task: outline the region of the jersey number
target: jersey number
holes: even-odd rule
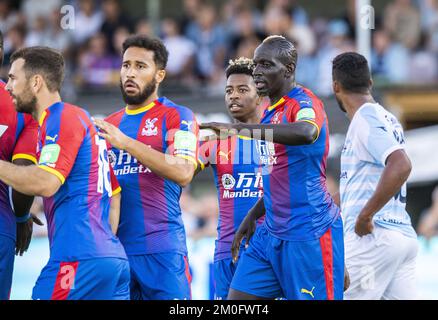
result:
[[[105,140],[101,139],[100,137],[96,135],[95,138],[96,145],[98,146],[98,164],[99,168],[98,171],[98,179],[97,192],[103,194],[104,190],[111,196],[112,192],[110,176],[110,171],[108,157],[108,153]]]

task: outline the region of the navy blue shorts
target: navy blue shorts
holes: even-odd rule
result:
[[[320,239],[305,241],[286,241],[273,237],[264,226],[258,227],[250,242],[248,249],[242,254],[231,285],[234,290],[269,299],[274,299],[281,297],[292,300],[308,300],[343,299],[344,269],[344,248],[342,219],[338,218],[334,223]]]
[[[128,256],[131,272],[131,283],[130,288],[132,300],[191,300],[191,276],[187,257],[181,254],[175,253],[155,253],[157,254],[136,255]]]
[[[129,300],[130,296],[129,288],[130,274],[128,261],[123,259],[115,258],[99,258],[72,262],[56,262],[50,261],[43,269],[39,277],[33,290],[32,299],[37,300]]]
[[[15,254],[15,242],[12,238],[5,236],[0,236],[0,300],[9,300],[12,283],[13,271],[14,262]]]

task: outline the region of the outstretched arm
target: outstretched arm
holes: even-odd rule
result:
[[[200,125],[200,129],[211,129],[222,139],[232,135],[239,135],[255,139],[271,141],[275,143],[286,145],[304,145],[311,144],[318,138],[319,130],[314,123],[305,121],[298,121],[298,122],[275,124],[248,124],[238,123],[234,124],[216,123],[206,123]]]

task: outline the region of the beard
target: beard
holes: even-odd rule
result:
[[[128,105],[138,105],[142,104],[155,92],[157,85],[157,83],[155,79],[154,79],[146,85],[139,93],[135,95],[131,95],[127,94],[123,86],[123,84],[121,80],[120,82],[120,89],[121,89],[124,102]]]
[[[29,85],[27,85],[24,91],[26,93],[24,93],[20,96],[16,96],[12,95],[12,96],[15,100],[15,107],[17,112],[29,114],[34,114],[36,110],[37,104],[37,100],[36,96],[31,93],[31,90]]]
[[[346,113],[347,112],[342,101],[335,95],[335,97],[337,101],[338,105],[342,112]]]

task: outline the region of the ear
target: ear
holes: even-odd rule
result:
[[[36,74],[38,75],[34,75],[30,80],[30,87],[33,93],[35,94],[39,92],[44,85],[44,81],[42,77],[43,76]]]
[[[341,89],[341,87],[338,81],[334,80],[333,81],[332,85],[333,87],[333,91],[335,94],[340,93]]]
[[[292,77],[294,74],[296,69],[296,65],[294,63],[290,63],[290,64],[285,65],[286,69],[285,76],[288,78]]]
[[[156,72],[155,79],[158,84],[162,82],[165,78],[166,74],[166,71],[164,70],[159,70]]]

